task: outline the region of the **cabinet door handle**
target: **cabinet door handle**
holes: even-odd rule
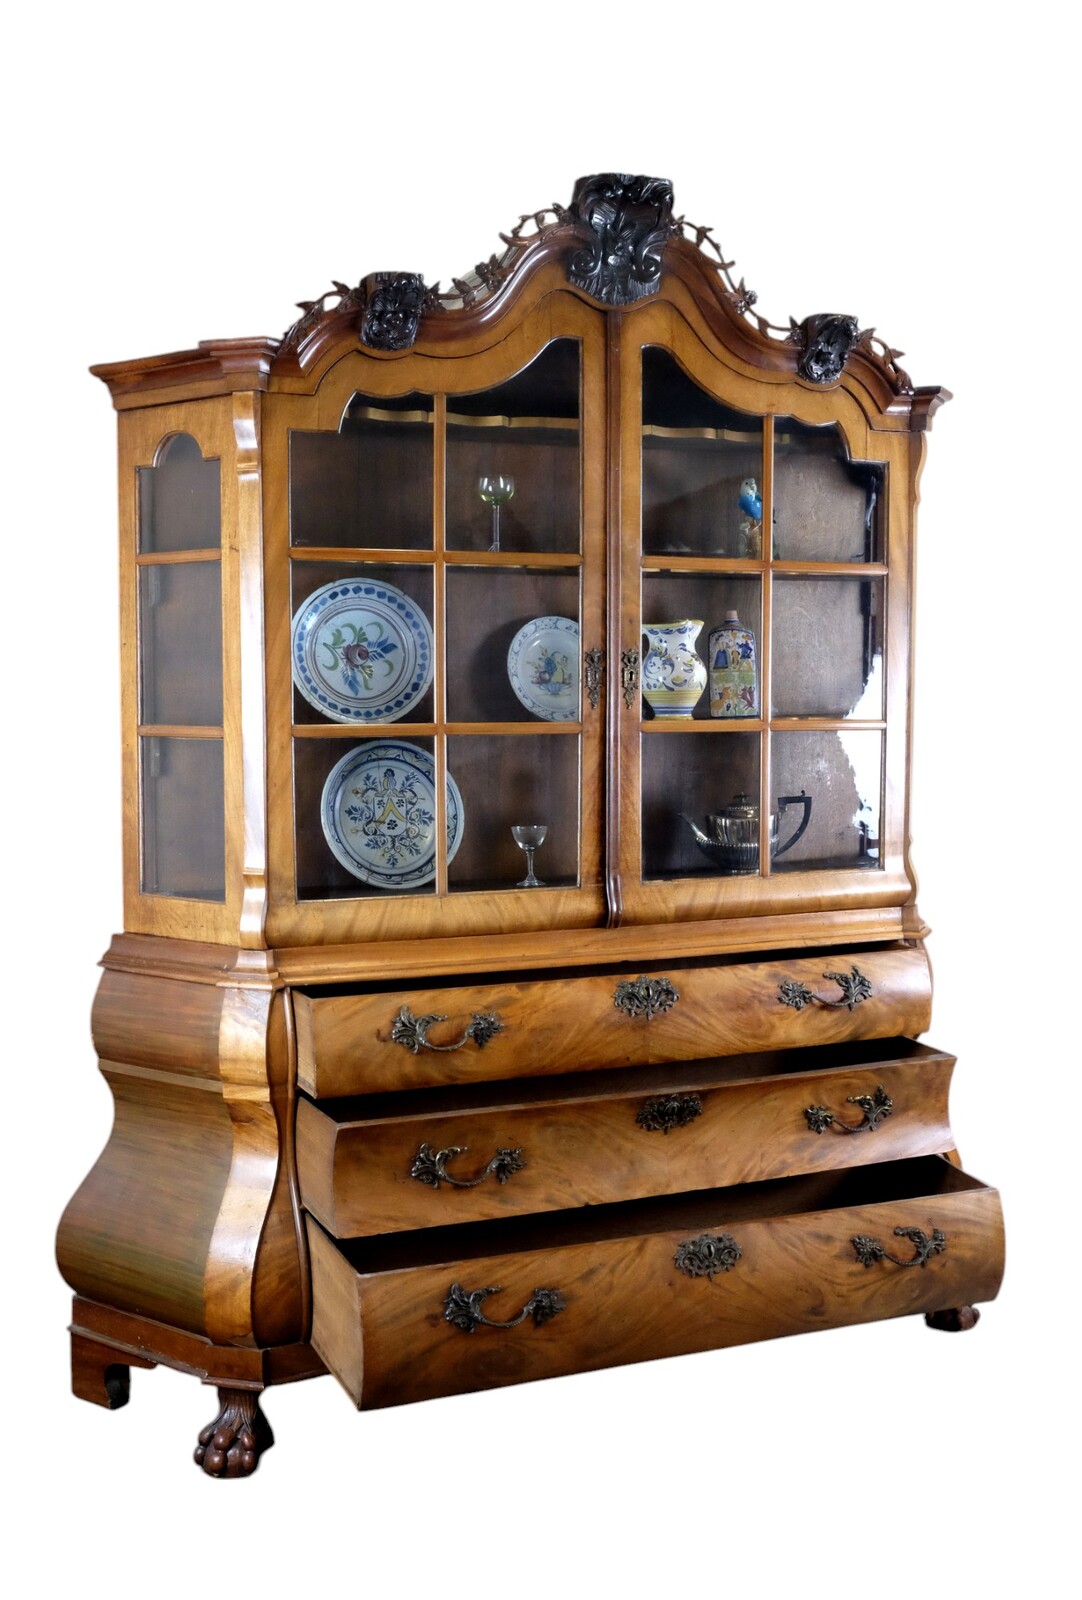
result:
[[[703,1108],[700,1096],[691,1093],[653,1097],[646,1101],[636,1115],[636,1124],[646,1131],[660,1131],[667,1135],[672,1129],[685,1126],[701,1116]]]
[[[933,1228],[930,1236],[919,1228],[899,1226],[893,1230],[895,1237],[908,1239],[914,1246],[913,1258],[906,1259],[896,1256],[880,1241],[872,1236],[860,1235],[851,1238],[857,1261],[867,1269],[880,1261],[888,1261],[901,1268],[925,1267],[933,1256],[945,1253],[947,1245],[946,1235],[938,1228]]]
[[[566,1308],[566,1299],[558,1288],[536,1287],[518,1315],[507,1321],[492,1320],[485,1315],[483,1307],[486,1297],[503,1292],[499,1286],[469,1290],[453,1282],[444,1301],[444,1320],[470,1335],[480,1326],[499,1329],[510,1329],[518,1326],[531,1316],[535,1325],[540,1327]]]
[[[642,1017],[649,1022],[656,1014],[669,1011],[681,997],[670,979],[663,977],[655,978],[643,975],[634,980],[624,980],[618,984],[614,993],[614,1005],[629,1017]]]
[[[816,994],[804,984],[795,980],[784,980],[779,987],[779,1002],[801,1012],[807,1005],[814,1004],[827,1008],[847,1008],[851,1011],[874,994],[870,980],[854,965],[850,973],[828,972],[823,974],[824,978],[838,984],[843,992],[839,998],[825,998]]]
[[[459,1039],[445,1044],[434,1043],[427,1036],[429,1027],[447,1020],[446,1016],[434,1014],[415,1018],[408,1006],[403,1005],[391,1027],[391,1040],[416,1055],[422,1050],[441,1052],[454,1052],[472,1040],[480,1049],[505,1028],[497,1013],[475,1013]]]
[[[600,701],[604,670],[604,652],[596,647],[586,651],[584,656],[585,670],[585,680],[588,700],[591,708],[597,709]]]
[[[805,1108],[804,1115],[810,1128],[817,1134],[822,1134],[827,1127],[833,1127],[837,1133],[847,1134],[872,1133],[879,1127],[882,1121],[893,1113],[894,1103],[882,1085],[878,1085],[872,1095],[851,1095],[846,1097],[848,1103],[860,1107],[864,1115],[859,1123],[844,1123],[825,1106],[817,1105]]]
[[[450,1147],[435,1149],[426,1142],[422,1142],[412,1162],[410,1174],[413,1179],[438,1189],[442,1181],[457,1188],[469,1189],[478,1186],[492,1176],[502,1185],[527,1165],[522,1156],[521,1148],[500,1147],[477,1177],[467,1180],[456,1176],[447,1171],[447,1163],[458,1155],[467,1152],[468,1147]]]
[[[727,1233],[713,1235],[704,1233],[696,1238],[684,1241],[678,1246],[673,1258],[675,1267],[687,1276],[695,1278],[706,1277],[712,1281],[717,1274],[730,1271],[742,1257],[742,1250],[732,1235]]]
[[[625,705],[629,710],[633,707],[639,684],[639,667],[640,655],[637,647],[621,651],[621,686]]]

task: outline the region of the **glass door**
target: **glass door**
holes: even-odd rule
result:
[[[495,352],[452,362],[407,358],[426,386],[381,396],[392,370],[386,364],[357,356],[350,367],[357,379],[333,431],[293,426],[288,433],[289,574],[293,894],[296,913],[278,937],[356,939],[584,924],[601,920],[601,771],[604,711],[599,681],[603,636],[603,472],[585,468],[604,451],[602,406],[583,397],[601,393],[603,359],[598,316],[569,298],[566,333],[546,323],[553,337],[510,339]]]
[[[624,914],[630,921],[792,911],[825,894],[839,904],[866,894],[854,875],[865,875],[873,898],[881,893],[886,707],[884,649],[887,609],[885,465],[853,458],[838,423],[812,424],[767,410],[784,391],[735,377],[697,351],[643,341],[624,357],[624,472],[635,479],[625,491],[622,593],[626,651],[638,651],[638,661],[626,675],[621,746],[623,808],[618,852]]]

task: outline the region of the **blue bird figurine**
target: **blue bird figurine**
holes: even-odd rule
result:
[[[763,506],[756,479],[752,477],[747,477],[740,483],[739,506],[741,510],[747,517],[756,522],[761,522]]]

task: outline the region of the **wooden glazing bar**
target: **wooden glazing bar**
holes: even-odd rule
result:
[[[337,562],[358,564],[433,565],[436,559],[433,550],[401,549],[387,549],[363,547],[331,546],[324,547],[310,546],[294,546],[289,549],[289,557],[291,561]]]
[[[582,566],[582,556],[576,553],[507,552],[502,550],[498,552],[486,551],[443,551],[443,561],[448,565],[475,567],[521,569],[574,569]]]
[[[848,732],[864,730],[881,731],[885,729],[887,723],[882,719],[844,719],[821,717],[790,717],[788,718],[771,718],[768,723],[771,730],[777,732]]]
[[[136,567],[181,564],[197,562],[221,561],[221,547],[204,548],[166,552],[148,552],[140,553],[135,556]]]
[[[435,722],[421,723],[404,722],[406,723],[358,724],[294,724],[291,731],[293,738],[358,740],[366,738],[405,737],[434,737],[436,732]]]
[[[436,721],[434,742],[436,857],[435,894],[446,897],[448,889],[446,773],[447,767],[446,706],[447,702],[446,621],[447,590],[446,579],[446,448],[447,410],[445,394],[434,396],[433,438],[433,520],[434,590],[433,643],[435,665],[434,696]]]
[[[769,718],[771,706],[772,648],[772,609],[774,418],[770,415],[763,418],[763,434],[761,551],[765,564],[762,577],[761,618],[759,642],[760,710],[763,718]],[[759,859],[760,873],[764,878],[771,875],[770,828],[773,801],[771,736],[764,725],[760,746],[760,802]]]
[[[737,717],[720,719],[676,718],[657,717],[640,723],[642,733],[699,733],[722,734],[762,733],[767,725],[763,720],[755,718],[741,718]]]
[[[206,725],[173,725],[139,724],[137,731],[140,737],[160,737],[198,739],[221,739],[223,735],[223,727]]]
[[[771,569],[776,574],[794,576],[861,578],[883,577],[887,575],[888,569],[884,563],[878,563],[779,560],[770,562]]]
[[[710,574],[733,575],[746,573],[757,575],[763,571],[764,561],[753,559],[650,554],[641,556],[642,572],[698,572]]]
[[[444,725],[447,735],[471,735],[544,736],[577,735],[581,733],[583,725],[579,722],[566,721],[549,723],[543,722],[449,722]]]

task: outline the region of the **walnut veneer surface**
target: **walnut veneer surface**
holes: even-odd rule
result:
[[[116,1108],[110,1141],[61,1220],[57,1259],[76,1296],[71,1329],[74,1394],[110,1409],[126,1402],[130,1366],[172,1365],[219,1389],[217,1414],[199,1435],[195,1460],[213,1477],[247,1476],[274,1439],[258,1401],[266,1386],[333,1372],[357,1406],[379,1406],[921,1311],[935,1328],[969,1329],[1003,1273],[998,1196],[961,1170],[946,1112],[953,1057],[915,1040],[931,1023],[931,978],[907,841],[914,518],[926,429],[947,391],[914,386],[892,350],[850,317],[822,314],[780,329],[755,312],[707,232],[676,219],[667,181],[606,173],[579,181],[570,207],[523,217],[491,259],[445,292],[410,274],[377,274],[308,303],[281,340],[239,340],[97,369],[119,410],[125,922],[104,958],[92,1035]],[[295,686],[289,635],[297,611],[340,581],[390,584],[431,628],[432,675],[385,720],[335,720]],[[335,764],[366,741],[405,741],[431,765],[431,815],[402,814],[433,851],[429,874],[398,890],[333,855],[319,809]],[[757,703],[740,719],[712,717],[707,694],[686,720],[642,698],[643,623],[696,616],[710,626],[738,607],[758,644]],[[578,709],[554,720],[526,709],[504,667],[516,629],[551,614],[577,622]],[[754,822],[740,858],[690,829],[732,804]],[[511,822],[546,821],[540,888],[522,887]],[[479,473],[514,476],[499,538],[476,496]],[[356,634],[351,661],[360,672],[379,639]],[[809,826],[792,838],[793,802]]]

